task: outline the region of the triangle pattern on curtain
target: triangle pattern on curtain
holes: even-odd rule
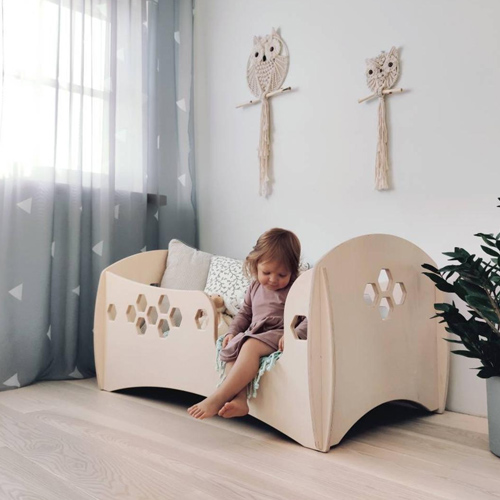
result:
[[[3,385],[11,387],[20,387],[20,384],[18,379],[18,375],[17,373],[11,377],[7,380],[3,382]]]

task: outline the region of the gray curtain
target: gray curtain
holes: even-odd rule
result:
[[[165,247],[172,236],[196,244],[196,225],[194,193],[192,119],[192,4],[191,0],[0,0],[0,251],[0,390],[23,386],[38,380],[88,377],[95,374],[92,331],[95,298],[100,272],[114,261],[135,253]]]

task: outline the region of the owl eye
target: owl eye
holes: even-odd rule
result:
[[[370,69],[368,73],[371,75],[372,73],[373,75],[373,70]]]
[[[393,66],[393,63],[391,62],[389,62],[388,66],[391,67]]]
[[[274,51],[274,47],[271,47],[270,50],[272,53]]]
[[[255,54],[255,57],[258,57],[259,55],[259,54],[257,51]]]

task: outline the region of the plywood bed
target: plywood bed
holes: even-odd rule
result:
[[[400,400],[414,402],[430,411],[444,412],[447,391],[449,354],[444,327],[434,319],[434,303],[443,301],[441,294],[422,273],[421,264],[434,261],[414,244],[396,236],[376,234],[354,238],[335,247],[296,280],[289,293],[285,308],[285,350],[274,368],[263,376],[257,397],[249,402],[251,415],[274,427],[306,447],[325,452],[338,443],[356,421],[372,409],[387,402]],[[94,337],[97,378],[100,389],[110,391],[134,387],[150,386],[176,389],[207,396],[213,392],[219,377],[215,369],[216,312],[210,299],[201,291],[171,290],[149,285],[161,282],[168,251],[160,250],[137,254],[111,265],[101,275],[96,303]],[[308,340],[301,340],[296,337],[293,327],[301,316],[308,317]]]

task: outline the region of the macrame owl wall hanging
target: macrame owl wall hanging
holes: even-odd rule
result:
[[[385,100],[385,96],[398,92],[403,92],[403,88],[391,88],[396,82],[398,78],[400,69],[398,52],[396,48],[392,47],[389,53],[382,52],[379,56],[366,60],[366,75],[368,87],[372,90],[373,94],[369,96],[358,100],[359,103],[363,102],[375,97],[379,97],[378,128],[378,138],[375,173],[375,188],[378,190],[385,190],[389,189],[389,185],[388,174],[389,170],[388,147],[388,134],[386,121]]]
[[[260,140],[258,150],[260,165],[260,196],[268,196],[271,191],[271,183],[269,165],[271,152],[270,129],[270,105],[269,98],[276,94],[291,90],[291,87],[282,88],[288,71],[289,63],[289,55],[287,46],[277,31],[273,28],[270,35],[260,37],[254,36],[254,45],[247,64],[247,80],[250,90],[257,99],[238,105],[237,108],[261,102]]]

